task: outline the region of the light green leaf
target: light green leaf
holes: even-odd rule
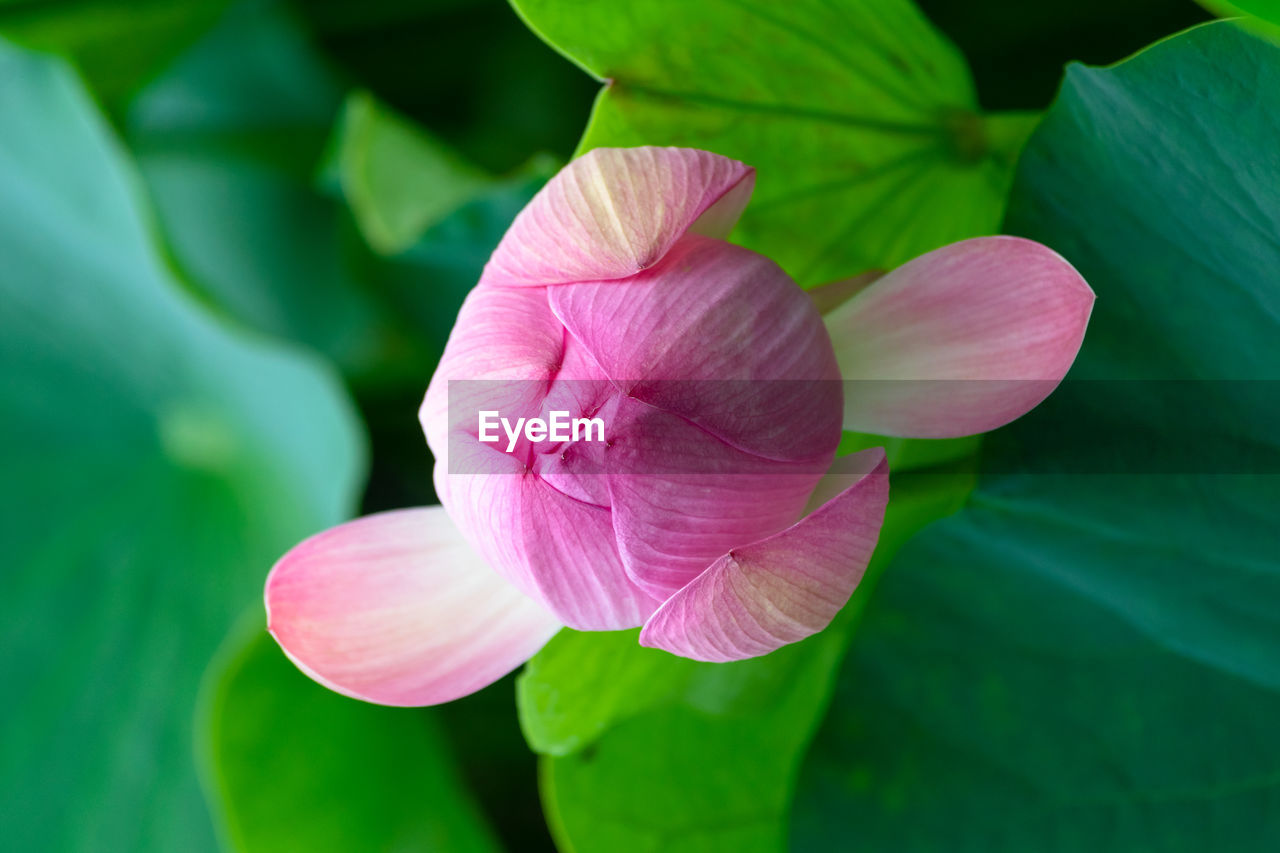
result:
[[[782,649],[767,658],[735,665],[769,685],[769,699],[748,715],[710,715],[685,705],[670,705],[623,719],[591,745],[563,758],[543,758],[543,795],[553,833],[561,849],[685,853],[689,851],[781,851],[784,847],[787,809],[795,764],[824,708],[832,673],[841,652],[839,638],[834,632]],[[706,677],[720,676],[712,665],[703,665]]]
[[[695,662],[674,657],[662,651],[638,646],[638,630],[582,633],[566,628],[528,663],[518,680],[518,699],[525,736],[531,748],[543,755],[565,756],[589,744],[620,719],[638,714],[652,707],[672,703],[684,694],[698,666]]]
[[[1229,24],[1212,24],[1166,41],[1111,69],[1071,68],[1063,91],[1025,152],[1010,205],[1009,228],[1061,250],[1091,282],[1099,298],[1072,379],[1030,416],[986,439],[984,472],[966,510],[928,530],[901,551],[871,602],[839,681],[834,704],[803,769],[793,826],[796,849],[1188,851],[1274,849],[1280,840],[1280,735],[1280,558],[1274,525],[1280,514],[1280,394],[1280,287],[1280,148],[1280,49]]]
[[[694,3],[648,0],[620,4],[597,0],[567,4],[546,0],[511,0],[526,22],[554,47],[605,83],[581,146],[681,145],[706,149],[742,160],[758,169],[757,189],[733,239],[776,260],[806,287],[878,267],[889,268],[946,243],[996,230],[1001,221],[1014,158],[1036,118],[1019,114],[982,116],[962,57],[907,0],[870,0],[847,4],[802,0],[780,7],[756,0],[710,0]]]
[[[229,847],[249,853],[304,849],[310,853],[347,853],[358,850],[447,851],[451,853],[486,853],[500,849],[453,765],[449,746],[435,710],[389,708],[354,701],[321,687],[298,671],[263,630],[261,614],[256,611],[210,672],[202,703],[201,742],[216,807],[224,816]]]
[[[284,548],[349,514],[364,464],[359,427],[335,379],[316,362],[213,321],[185,296],[151,239],[137,176],[81,85],[64,63],[0,43],[0,112],[13,118],[0,131],[0,312],[6,327],[0,338],[0,470],[5,471],[0,526],[6,561],[0,591],[8,615],[0,624],[0,679],[7,692],[0,719],[0,837],[14,850],[210,851],[215,839],[192,764],[192,715],[200,673],[235,617],[259,597],[265,572]]]
[[[532,660],[519,682],[521,722],[531,746],[543,752],[543,797],[551,826],[565,849],[636,851],[766,851],[783,849],[794,772],[824,709],[849,632],[880,570],[895,550],[924,524],[957,509],[972,482],[966,474],[898,474],[877,555],[853,600],[826,632],[761,658],[727,664],[700,664],[636,645],[635,632],[562,634]]]

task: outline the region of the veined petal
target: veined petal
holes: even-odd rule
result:
[[[271,571],[264,590],[269,630],[289,657],[305,673],[327,687],[348,696],[385,705],[412,706],[442,703],[472,693],[505,675],[537,652],[562,626],[555,618],[496,574],[464,540],[440,506],[382,513],[357,519],[311,537],[288,552]]]
[[[436,464],[436,488],[452,517],[476,549],[512,584],[544,605],[565,624],[580,630],[614,630],[640,626],[659,603],[629,580],[616,546],[609,509],[573,498],[530,470],[517,458],[489,446],[460,442],[454,445],[452,475]]]
[[[935,250],[894,270],[827,315],[826,319],[845,384],[845,427],[851,430],[906,437],[941,438],[968,435],[997,428],[1023,415],[1049,395],[1067,373],[1081,345],[1094,299],[1092,290],[1070,263],[1043,245],[1021,238],[998,236],[968,240]]]
[[[687,235],[653,268],[622,282],[586,282],[549,287],[550,308],[627,395],[687,418],[735,447],[769,458],[809,461],[834,452],[840,434],[841,398],[838,367],[819,314],[805,293],[772,261],[746,249],[698,235]]]
[[[628,577],[650,594],[663,600],[701,574],[715,559],[733,547],[785,529],[797,519],[834,453],[834,445],[820,458],[801,462],[767,459],[735,448],[684,418],[635,400],[624,400],[615,418],[619,435],[604,454],[611,500],[613,529]]]
[[[640,147],[595,149],[577,158],[555,176],[517,217],[486,267],[484,281],[500,285],[542,285],[589,280],[609,280],[628,277],[657,263],[691,226],[714,237],[726,235],[748,200],[754,180],[754,170],[740,162],[697,149]]]
[[[758,656],[807,637],[825,628],[849,599],[860,580],[875,548],[888,499],[888,470],[883,451],[877,448],[842,460],[840,465],[868,469],[848,488],[790,528],[749,545],[729,551],[667,601],[651,616],[641,632],[639,643],[697,660],[722,662]]]

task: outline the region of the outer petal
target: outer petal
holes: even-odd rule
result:
[[[589,280],[608,280],[628,277],[655,264],[684,233],[696,225],[698,232],[722,237],[732,226],[748,200],[755,170],[736,161],[698,149],[642,147],[594,149],[577,159],[556,175],[517,217],[486,267],[485,282],[502,285],[540,285]]]
[[[440,506],[396,511],[364,517],[321,533],[296,546],[276,564],[267,580],[265,594],[269,630],[287,654],[307,675],[333,690],[358,699],[389,705],[410,706],[443,703],[478,690],[514,669],[541,648],[562,626],[550,614],[494,573],[466,543]]]
[[[639,643],[693,659],[720,662],[759,656],[823,630],[853,594],[875,548],[888,498],[888,471],[882,450],[876,449],[859,454],[851,460],[864,468],[874,465],[850,487],[793,526],[773,536],[728,552],[661,606],[642,629]]]
[[[841,395],[838,368],[819,314],[805,293],[773,262],[743,248],[691,234],[680,240],[656,267],[626,281],[576,283],[549,288],[550,306],[576,340],[581,342],[610,377],[630,396],[687,418],[727,442],[755,454],[780,459],[822,459],[824,467],[839,440]]]
[[[938,249],[897,268],[825,317],[845,383],[845,428],[897,436],[936,438],[970,435],[999,427],[1026,413],[1052,392],[1070,367],[1080,347],[1094,300],[1093,291],[1071,265],[1045,246],[1020,238],[1002,236],[971,239]]]

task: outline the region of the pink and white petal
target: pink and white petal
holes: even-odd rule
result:
[[[1082,343],[1094,299],[1092,289],[1068,262],[1045,246],[1019,237],[999,236],[967,240],[928,253],[887,274],[825,317],[845,383],[845,427],[850,430],[906,437],[939,438],[963,436],[994,429],[1020,417],[1048,396],[1066,374]]]
[[[289,658],[305,673],[326,687],[348,696],[384,705],[415,706],[446,702],[474,692],[510,672],[538,651],[562,627],[558,620],[491,570],[466,542],[440,506],[394,511],[363,517],[315,535],[289,551],[273,568],[264,587],[269,630]]]
[[[634,400],[624,400],[614,418],[618,433],[605,452],[614,533],[628,576],[640,587],[661,601],[701,574],[711,562],[734,546],[783,530],[799,518],[808,497],[830,462],[834,447],[820,460],[792,462],[768,459],[737,449],[684,418]]]
[[[882,450],[863,451],[872,455],[876,465],[842,493],[788,529],[752,544],[731,550],[663,604],[645,624],[639,643],[697,660],[722,662],[759,656],[805,638],[825,628],[847,602],[861,579],[875,548],[888,499],[888,470]]]
[[[730,229],[748,200],[755,170],[739,162],[695,148],[597,148],[576,159],[550,180],[516,218],[486,267],[484,280],[500,285],[523,286],[625,278],[656,264],[691,226],[718,236]]]
[[[449,429],[476,434],[479,410],[497,410],[510,419],[538,416],[548,382],[559,372],[564,356],[564,328],[549,308],[546,291],[491,287],[483,284],[474,289],[465,300],[420,409],[419,418],[429,443],[437,458],[445,454]]]
[[[754,454],[780,459],[815,459],[833,451],[839,439],[841,412],[839,372],[821,317],[805,293],[772,261],[746,249],[698,235],[685,235],[658,265],[624,282],[591,282],[549,287],[549,304],[563,324],[628,395],[691,420],[731,444]]]
[[[450,514],[469,541],[500,574],[571,627],[581,630],[614,630],[640,626],[659,603],[629,580],[616,547],[609,510],[571,497],[526,468],[517,458],[487,446],[454,442],[451,475],[436,465],[436,488]]]

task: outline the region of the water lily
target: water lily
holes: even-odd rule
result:
[[[517,667],[565,625],[586,631],[641,627],[640,643],[699,660],[726,661],[761,655],[822,630],[850,598],[875,548],[889,493],[886,458],[879,448],[835,459],[842,428],[895,436],[948,438],[990,430],[1017,418],[1040,402],[1066,374],[1081,343],[1094,295],[1070,264],[1042,245],[1011,237],[979,238],[937,249],[873,281],[855,279],[807,295],[774,262],[724,240],[748,201],[755,179],[751,167],[708,152],[673,148],[596,149],[568,165],[519,214],[464,305],[420,412],[442,505],[366,516],[298,544],[274,567],[265,587],[270,630],[291,659],[312,678],[346,695],[396,706],[438,703],[472,692]],[[607,423],[607,441],[571,440],[542,428],[561,415]],[[533,430],[509,428],[502,441],[481,440],[487,411],[495,423],[542,424]]]

